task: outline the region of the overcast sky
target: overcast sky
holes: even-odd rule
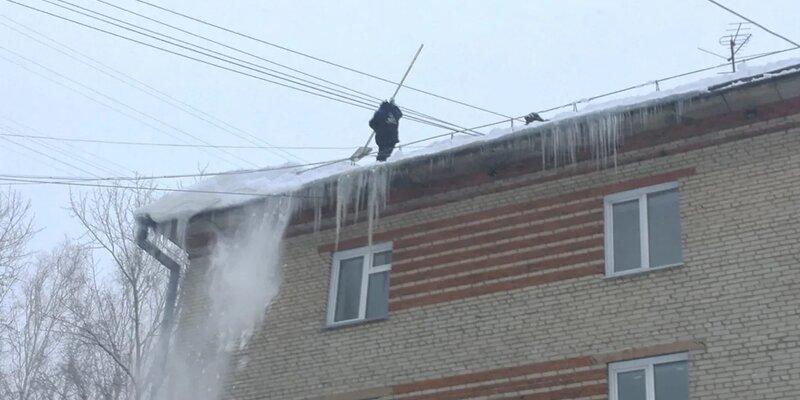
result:
[[[599,1],[276,1],[234,0],[218,1],[151,0],[157,4],[326,59],[398,81],[420,42],[426,44],[407,84],[508,115],[518,115],[717,63],[721,60],[696,48],[724,52],[717,39],[739,19],[703,0]],[[8,20],[37,31],[246,132],[277,146],[360,146],[366,139],[371,112],[211,67],[93,31],[2,1],[0,14],[0,129],[12,128],[17,133],[76,138],[175,143],[203,141],[219,145],[250,145],[246,141],[218,128],[98,72],[5,26],[39,37]],[[14,138],[15,144],[0,139],[0,174],[77,176],[192,173],[203,167],[210,171],[283,163],[287,160],[265,150],[230,150],[238,159],[214,149],[138,147],[81,143],[70,144]],[[385,99],[392,94],[393,86],[204,26],[129,0],[119,0],[116,4],[332,81]],[[14,188],[32,201],[41,232],[35,244],[40,249],[78,229],[66,212],[68,188],[20,184]],[[722,0],[726,5],[792,39],[800,41],[799,4],[792,0]],[[499,117],[403,89],[397,103],[461,125],[472,126],[497,121]],[[753,26],[754,36],[742,54],[754,54],[788,47],[786,43]],[[69,0],[81,5],[161,31],[165,28],[94,1]],[[445,131],[405,120],[401,124],[401,141],[407,142]],[[301,160],[318,161],[349,156],[352,150],[291,150]],[[14,0],[98,25],[102,25],[39,0]],[[62,75],[45,70],[18,57],[32,60]],[[86,96],[124,111],[128,116],[92,100]],[[798,57],[790,52],[776,58]],[[650,88],[625,95],[646,93]]]

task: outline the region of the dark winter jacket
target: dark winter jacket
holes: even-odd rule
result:
[[[403,115],[400,109],[393,103],[384,101],[369,122],[369,126],[373,129],[376,134],[375,139],[379,147],[393,147],[399,141],[398,136],[399,121]]]
[[[395,144],[399,142],[398,134],[399,120],[402,116],[401,110],[392,102],[388,102],[384,101],[380,106],[378,110],[374,113],[373,118],[369,121],[369,125],[375,133],[375,140],[379,148],[377,159],[379,161],[384,161],[390,156],[393,151]]]

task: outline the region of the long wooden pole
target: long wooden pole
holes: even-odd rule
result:
[[[390,102],[393,102],[399,91],[402,87],[404,82],[408,76],[420,53],[424,46],[424,44],[421,44],[404,74],[401,80],[398,84],[393,94],[390,99]],[[374,136],[376,132],[372,131],[368,139],[363,147],[365,148],[368,147]]]
[[[391,102],[396,97],[404,82],[409,74],[419,55],[425,44],[421,44],[414,56],[410,64],[404,74],[395,91],[391,97]]]

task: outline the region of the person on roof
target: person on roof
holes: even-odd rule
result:
[[[393,101],[384,101],[375,112],[372,118],[368,123],[375,133],[375,140],[379,149],[377,160],[383,162],[390,156],[395,146],[399,141],[398,134],[399,120],[403,115],[399,107],[395,105]]]

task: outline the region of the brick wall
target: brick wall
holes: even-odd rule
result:
[[[388,320],[330,330],[325,325],[333,234],[330,230],[287,238],[285,252],[285,283],[260,332],[254,335],[231,382],[227,396],[234,399],[391,398],[428,399],[451,398],[606,399],[606,362],[683,351],[688,351],[692,399],[794,399],[800,392],[800,262],[800,116],[773,118],[624,154],[618,168],[592,172],[576,165],[571,171],[531,174],[485,184],[485,193],[385,217],[380,222],[375,240],[393,240],[396,255],[391,278],[391,309]],[[667,180],[679,181],[684,257],[683,266],[609,280],[602,275],[602,230],[601,199],[604,194]],[[364,223],[344,228],[340,248],[364,244]],[[188,290],[183,297],[183,325],[192,325],[192,311],[203,303],[197,291]],[[196,257],[183,286],[188,288],[208,260]]]

